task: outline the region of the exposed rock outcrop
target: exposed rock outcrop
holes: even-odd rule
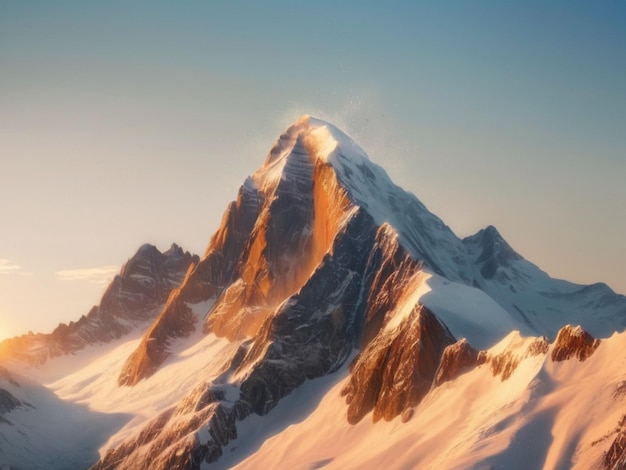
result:
[[[547,354],[550,344],[547,338],[543,337],[539,337],[526,342],[524,347],[518,347],[506,349],[498,354],[490,355],[487,351],[483,354],[479,354],[479,362],[488,363],[494,376],[499,376],[502,381],[508,380],[515,371],[522,360],[528,358]]]
[[[374,423],[382,418],[388,421],[403,413],[406,420],[410,417],[410,409],[416,406],[431,389],[445,348],[456,341],[451,334],[430,311],[420,305],[416,305],[408,317],[404,319],[393,331],[383,330],[363,349],[355,361],[349,381],[342,393],[346,396],[348,406],[347,419],[352,424],[358,423],[367,413],[373,410]]]
[[[601,341],[595,338],[578,326],[574,327],[570,325],[566,325],[559,331],[552,350],[551,359],[556,362],[567,360],[575,356],[579,361],[583,361],[593,354],[599,345]]]
[[[609,448],[603,456],[601,464],[604,470],[622,470],[626,468],[626,415],[623,415],[615,430],[616,434]]]
[[[455,343],[446,347],[443,353],[434,381],[434,385],[438,386],[446,382],[454,380],[459,376],[475,367],[479,364],[479,351],[473,348],[465,338],[463,338]]]
[[[149,329],[142,339],[138,347],[129,357],[118,379],[118,385],[131,385],[152,374],[163,362],[169,354],[167,348],[172,339],[187,336],[194,331],[196,319],[191,310],[182,300],[180,294],[180,289],[176,289],[172,293],[160,317]]]

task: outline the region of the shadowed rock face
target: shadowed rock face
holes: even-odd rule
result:
[[[383,344],[387,349],[374,348],[376,358],[391,357],[381,369],[366,353],[362,354],[362,370],[373,373],[384,370],[377,392],[381,400],[376,409],[376,419],[390,419],[418,403],[431,387],[443,350],[455,340],[444,326],[429,312],[420,306],[397,328],[385,332],[384,327],[394,317],[383,311],[380,300],[391,294],[389,283],[376,274],[382,270],[390,275],[397,271],[382,267],[403,265],[405,278],[394,276],[392,281],[410,287],[419,274],[419,263],[407,261],[393,233],[386,227],[378,228],[366,211],[356,210],[338,232],[332,245],[308,280],[296,293],[287,298],[273,314],[267,317],[254,337],[231,358],[230,369],[223,371],[223,376],[232,375],[239,384],[234,399],[220,389],[220,379],[200,386],[181,401],[179,406],[151,422],[139,436],[110,451],[94,469],[130,467],[143,462],[147,454],[150,468],[199,468],[201,462],[213,462],[221,456],[225,445],[237,435],[237,423],[250,414],[265,415],[275,407],[281,399],[307,380],[323,376],[342,366],[355,348],[362,343],[364,331],[373,331],[375,318],[382,316],[383,320],[371,344]],[[405,388],[395,390],[396,383],[407,383]],[[209,436],[197,441],[190,436],[201,435]],[[358,394],[367,394],[366,389],[356,388]]]
[[[239,342],[250,337],[239,360],[233,361],[230,373],[238,385],[238,397],[232,402],[213,390],[217,383],[205,384],[182,401],[197,405],[179,408],[148,426],[146,432],[111,451],[96,468],[116,468],[140,463],[143,455],[150,455],[150,468],[198,468],[201,461],[212,462],[221,456],[222,448],[236,433],[236,423],[252,413],[263,415],[275,407],[279,400],[307,380],[325,375],[342,366],[355,348],[367,346],[391,320],[390,314],[420,279],[422,263],[411,257],[398,241],[398,235],[388,224],[378,227],[367,210],[354,205],[330,164],[314,157],[317,151],[313,141],[289,135],[281,138],[262,169],[244,184],[235,203],[230,206],[204,257],[173,294],[158,319],[124,367],[119,383],[130,385],[151,375],[169,354],[167,347],[172,338],[188,334],[185,321],[161,328],[169,319],[186,318],[190,304],[215,298],[215,304],[207,314],[206,330]],[[390,365],[379,391],[383,398],[375,417],[388,419],[418,403],[431,387],[444,348],[455,340],[432,314],[417,305],[413,313],[391,337],[389,348],[403,357]],[[408,386],[397,394],[391,392],[394,381],[406,381]],[[189,437],[208,430],[209,438],[196,441]],[[233,230],[237,233],[236,242],[228,243]],[[389,407],[382,405],[390,392]],[[282,164],[276,175],[272,166]],[[406,287],[400,296],[399,285]]]
[[[559,332],[555,341],[551,356],[552,360],[556,362],[566,360],[572,357],[577,357],[579,361],[583,361],[593,354],[601,342],[594,338],[579,326],[573,327],[570,325],[565,325]]]
[[[275,316],[266,321],[240,367],[239,371],[251,370],[241,385],[242,399],[250,405],[252,411],[258,414],[265,414],[277,404],[279,399],[286,395],[306,380],[322,376],[335,370],[343,364],[357,343],[361,313],[364,309],[366,300],[363,294],[363,274],[374,239],[376,229],[371,218],[362,212],[358,212],[339,235],[331,253],[326,256],[319,267],[300,291],[283,304]]]
[[[11,424],[11,423],[5,416],[13,410],[23,405],[23,403],[7,390],[3,388],[0,388],[0,423]],[[9,384],[18,387],[21,385],[13,378],[11,373],[5,367],[0,367],[0,385],[8,386]]]
[[[11,393],[4,389],[0,388],[0,422],[7,422],[4,416],[11,411],[17,407],[21,406],[21,402],[14,397]]]
[[[416,406],[431,389],[445,348],[456,341],[451,334],[432,313],[418,304],[393,332],[381,331],[361,352],[355,361],[349,383],[343,391],[348,405],[348,421],[352,424],[359,422],[366,414],[373,410],[374,423],[382,418],[388,421],[403,413],[404,420],[410,418],[410,409]]]
[[[477,258],[473,261],[480,270],[481,274],[484,279],[493,279],[499,268],[508,266],[511,261],[522,259],[502,237],[495,227],[489,225],[488,227],[469,237],[463,239],[463,243],[467,246],[471,246],[471,251],[477,253]]]
[[[384,327],[394,318],[387,309],[395,309],[399,298],[392,295],[392,284],[413,288],[420,275],[420,264],[411,259],[398,244],[397,236],[387,227],[377,227],[371,217],[363,210],[355,210],[339,230],[319,265],[300,289],[288,298],[265,320],[247,346],[240,348],[240,359],[233,359],[230,373],[239,383],[237,397],[233,402],[214,390],[220,383],[202,385],[187,397],[172,415],[150,426],[150,441],[130,441],[111,451],[97,468],[105,468],[109,465],[130,465],[141,460],[146,453],[150,454],[151,468],[166,468],[173,465],[178,468],[197,468],[201,461],[212,462],[221,456],[223,446],[236,435],[236,423],[252,413],[264,415],[276,406],[281,399],[307,380],[325,375],[342,366],[354,349],[361,344],[366,331],[388,347],[390,351],[375,349],[377,357],[396,357],[385,364],[386,373],[377,392],[381,398],[375,417],[389,419],[418,403],[431,387],[443,350],[455,340],[432,314],[419,306],[399,327],[383,334]],[[209,439],[192,444],[189,435],[208,429]],[[381,370],[369,359],[363,359],[363,371]],[[393,393],[394,383],[406,382],[406,388]]]
[[[198,262],[199,258],[184,251],[174,243],[168,251],[162,253],[152,245],[143,245],[138,251],[136,255],[127,262],[103,295],[98,314],[129,319],[145,317],[150,311],[164,303],[173,289],[179,286],[191,265]]]
[[[163,253],[151,245],[143,245],[115,277],[103,295],[100,305],[92,308],[88,315],[81,317],[78,321],[60,325],[50,334],[29,334],[3,341],[0,345],[0,358],[22,360],[34,365],[41,365],[51,358],[80,350],[89,344],[109,342],[129,332],[134,326],[155,318],[167,299],[171,291],[181,283],[190,266],[198,261],[198,257],[184,251],[176,245],[172,245],[170,249]]]

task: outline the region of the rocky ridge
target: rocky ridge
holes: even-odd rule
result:
[[[91,344],[107,343],[126,334],[136,327],[154,319],[167,299],[171,291],[180,284],[189,268],[198,261],[198,257],[193,255],[174,244],[162,254],[154,245],[145,244],[138,249],[137,253],[128,260],[106,289],[99,305],[94,307],[77,321],[66,324],[62,323],[50,334],[32,333],[5,340],[0,345],[0,361],[22,361],[35,366],[42,365],[50,359],[62,355],[73,354]]]

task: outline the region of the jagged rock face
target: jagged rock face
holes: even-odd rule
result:
[[[175,410],[149,424],[138,437],[109,452],[95,468],[130,468],[142,462],[145,454],[149,454],[150,468],[196,468],[202,462],[213,462],[222,455],[222,447],[237,435],[236,423],[252,413],[263,415],[270,411],[280,399],[307,380],[322,376],[340,367],[346,360],[359,340],[359,319],[366,307],[367,296],[363,293],[363,274],[375,242],[377,229],[371,218],[364,211],[356,211],[340,231],[331,249],[302,288],[283,303],[272,316],[268,317],[249,346],[241,346],[221,375],[232,373],[240,383],[237,392],[232,392],[232,385],[221,385],[219,379],[212,383],[204,383],[186,397]],[[230,387],[233,398],[219,387]]]
[[[346,221],[317,268],[298,292],[287,298],[273,314],[267,317],[248,346],[242,346],[231,362],[229,372],[239,386],[233,397],[221,390],[219,380],[201,385],[184,399],[176,409],[154,421],[136,438],[109,452],[96,468],[117,468],[137,465],[148,453],[151,468],[198,468],[201,462],[213,462],[222,455],[222,447],[237,435],[237,422],[252,413],[266,415],[283,398],[306,380],[323,376],[339,368],[362,341],[364,332],[373,330],[379,316],[383,319],[380,329],[394,321],[395,314],[384,310],[384,304],[396,308],[397,299],[390,303],[392,284],[404,285],[408,293],[421,276],[420,263],[412,261],[398,244],[397,237],[386,227],[378,228],[366,211],[356,210]],[[399,327],[380,335],[393,351],[380,353],[397,357],[389,362],[379,391],[381,399],[375,417],[389,419],[417,404],[430,388],[444,348],[455,341],[445,327],[425,308],[416,305],[412,313]],[[404,389],[393,392],[396,383],[407,383]],[[376,367],[374,363],[363,359],[363,368]],[[386,279],[379,273],[384,265],[391,269],[382,269],[391,279]],[[403,266],[401,278],[392,267]]]
[[[221,225],[211,239],[203,257],[184,284],[183,290],[186,301],[194,303],[217,297],[232,283],[236,276],[236,270],[242,253],[249,240],[264,203],[265,196],[259,192],[251,178],[248,178],[240,189],[236,201],[230,203],[224,214]]]
[[[164,254],[152,245],[143,245],[133,257],[129,259],[120,272],[111,283],[103,295],[100,305],[92,308],[88,315],[75,322],[60,325],[50,334],[30,334],[6,340],[0,343],[0,358],[10,358],[25,361],[34,365],[39,365],[54,357],[75,352],[89,344],[105,343],[117,338],[130,331],[135,325],[154,319],[166,301],[171,291],[181,283],[190,267],[198,261],[198,257],[193,255],[174,244]]]
[[[390,331],[384,328],[360,353],[354,364],[349,383],[343,391],[348,405],[348,421],[352,424],[356,423],[372,410],[374,423],[382,418],[388,421],[401,414],[405,420],[410,417],[411,409],[419,403],[431,388],[445,348],[456,341],[446,327],[442,325],[436,317],[423,306],[417,305],[412,311],[394,330]]]
[[[162,311],[157,323],[175,325],[184,303],[190,305],[211,300],[214,304],[201,314],[204,333],[210,331],[233,340],[254,337],[285,300],[302,288],[330,248],[340,228],[357,208],[367,212],[379,227],[385,226],[398,237],[393,261],[382,265],[383,273],[373,267],[364,275],[367,282],[380,283],[381,298],[376,302],[379,308],[368,311],[363,340],[366,344],[377,332],[394,300],[395,278],[401,279],[422,266],[455,281],[484,288],[487,280],[513,282],[527,273],[514,263],[524,263],[492,226],[461,242],[442,221],[432,214],[412,195],[393,184],[382,169],[368,160],[352,141],[332,126],[307,117],[297,122],[282,135],[270,152],[264,165],[243,184],[235,201],[227,209],[220,227],[211,240],[204,257],[191,272],[181,287],[177,302],[167,303],[172,307]],[[121,374],[121,382],[130,385],[150,375],[169,354],[167,343],[181,335],[189,335],[186,318],[166,336],[164,327],[152,328]],[[535,318],[550,318],[542,312],[530,311],[523,299],[503,297],[496,300],[515,318],[527,323],[529,333],[556,334]],[[501,285],[490,284],[496,294],[502,294]],[[372,265],[377,266],[376,258],[383,253],[372,253]],[[546,310],[552,309],[548,298]]]
[[[583,361],[593,354],[601,342],[585,331],[579,326],[573,327],[570,325],[565,325],[559,332],[555,341],[551,357],[554,362],[567,360],[575,356],[579,361]]]
[[[175,244],[167,251],[162,253],[152,245],[143,245],[138,251],[136,255],[125,264],[120,273],[113,281],[103,296],[99,309],[99,314],[116,317],[133,318],[140,318],[155,307],[163,304],[167,299],[172,289],[179,286],[190,266],[198,261],[198,257],[184,251]]]
[[[368,307],[364,319],[364,330],[360,346],[366,346],[379,332],[384,323],[389,320],[388,316],[392,313],[403,296],[410,292],[410,287],[417,287],[416,283],[422,280],[413,278],[422,269],[422,263],[414,259],[400,244],[398,238],[388,226],[382,226],[376,234],[376,242],[368,260],[365,278],[368,285],[368,298],[367,303]]]
[[[482,351],[479,354],[479,363],[488,363],[494,377],[499,376],[502,381],[508,380],[519,366],[520,362],[527,358],[543,355],[547,354],[550,344],[545,337],[534,338],[534,339],[527,344],[525,348],[506,349],[498,354],[492,355]]]
[[[130,355],[118,377],[118,384],[123,385],[133,385],[152,374],[165,360],[169,354],[168,346],[173,339],[187,336],[196,329],[197,320],[187,305],[219,297],[235,278],[240,257],[250,237],[260,212],[263,195],[259,193],[251,179],[248,179],[240,189],[237,200],[229,205],[223,217],[222,224],[212,238],[203,258],[189,270],[179,289],[171,293],[171,297],[152,326],[146,333],[137,349]]]
[[[438,386],[444,383],[455,379],[462,374],[475,367],[479,364],[479,351],[473,348],[465,338],[464,338],[449,346],[444,350],[436,376],[433,385]]]
[[[339,184],[333,170],[328,164],[314,158],[315,146],[302,135],[291,142],[294,148],[282,149],[289,154],[280,161],[273,160],[271,155],[280,153],[276,149],[271,152],[267,164],[242,186],[236,203],[231,204],[224,217],[222,225],[212,239],[204,257],[186,279],[178,292],[176,302],[170,301],[140,345],[127,362],[119,378],[120,384],[132,385],[151,374],[168,356],[167,343],[174,338],[188,335],[193,329],[186,318],[178,325],[180,313],[185,311],[184,303],[194,303],[212,298],[216,300],[205,325],[205,332],[211,331],[232,340],[255,336],[267,319],[271,317],[282,302],[300,289],[319,265],[338,235],[339,230],[354,211],[345,191]],[[283,164],[276,182],[273,166]]]
[[[202,381],[176,405],[164,411],[145,425],[140,433],[116,447],[108,450],[104,457],[92,468],[93,470],[130,468],[171,469],[199,469],[202,462],[213,462],[222,455],[222,447],[237,436],[236,421],[241,420],[250,414],[250,407],[239,399],[239,391],[232,385],[224,383],[224,377],[232,373],[241,363],[246,351],[246,346],[233,343],[228,352],[220,369],[213,372],[218,378],[211,382]]]
[[[275,316],[266,321],[241,366],[240,371],[251,370],[241,384],[242,399],[250,405],[253,412],[263,415],[273,408],[280,399],[308,379],[319,377],[335,370],[343,364],[358,341],[359,323],[366,305],[363,289],[363,274],[374,239],[376,229],[371,218],[362,211],[353,217],[339,236],[332,250],[302,289],[283,304]]]
[[[150,449],[151,464],[155,469],[169,464],[179,468],[196,468],[200,461],[212,462],[222,454],[222,447],[236,435],[236,423],[252,413],[266,415],[284,397],[307,380],[323,376],[342,366],[356,346],[363,344],[364,331],[374,331],[375,338],[385,338],[397,359],[389,361],[379,392],[381,396],[380,404],[376,409],[376,418],[389,419],[417,404],[431,387],[443,350],[455,340],[443,325],[423,307],[417,306],[405,322],[399,321],[399,327],[383,334],[380,329],[393,322],[396,314],[400,315],[397,303],[407,299],[392,296],[392,285],[405,286],[407,294],[421,278],[420,263],[413,260],[398,244],[397,236],[386,227],[377,227],[366,211],[356,210],[346,221],[317,268],[298,292],[287,298],[272,315],[267,317],[248,346],[240,348],[237,359],[231,362],[234,380],[239,383],[237,399],[229,401],[219,389],[220,383],[204,384],[186,398],[181,406],[164,423],[159,421],[149,427],[150,442],[136,440],[111,451],[103,462],[119,462],[115,465],[130,466],[141,459],[138,449]],[[376,368],[375,362],[362,359],[363,369]],[[395,383],[406,382],[406,388],[392,393]],[[205,435],[191,447],[192,435]],[[164,450],[162,442],[169,442],[170,447]],[[205,409],[207,414],[198,414],[198,408]]]
[[[349,205],[344,193],[338,186],[332,170],[318,161],[313,160],[303,138],[299,138],[284,163],[281,178],[276,187],[270,186],[265,198],[268,202],[261,212],[251,235],[251,239],[241,256],[238,268],[238,278],[225,292],[208,318],[207,329],[230,339],[254,336],[266,319],[283,300],[299,290],[319,264],[331,245],[346,214]],[[263,177],[257,175],[258,185],[264,185]]]
[[[525,346],[519,347],[507,348],[497,354],[491,354],[487,351],[477,351],[464,339],[450,346],[444,351],[440,366],[435,381],[436,386],[448,381],[452,380],[465,371],[482,364],[488,364],[494,376],[499,376],[502,381],[508,380],[524,359],[547,354],[551,345],[546,337],[538,337],[526,342]],[[568,325],[562,329],[554,342],[551,357],[553,361],[562,361],[575,357],[582,361],[589,357],[599,345],[599,341],[584,331],[580,326],[572,327]]]
[[[222,448],[228,441],[237,437],[234,408],[218,403],[210,404],[189,414],[181,412],[180,408],[172,408],[150,422],[137,437],[108,452],[102,460],[92,467],[92,470],[104,470],[124,468],[148,468],[157,470],[182,469],[199,469],[202,463],[217,460],[222,454]],[[201,424],[208,430],[206,443],[199,444],[196,433]]]

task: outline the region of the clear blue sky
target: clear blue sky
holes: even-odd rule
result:
[[[145,241],[165,249],[173,242],[201,254],[243,179],[261,164],[274,139],[304,112],[333,121],[354,137],[397,183],[414,193],[462,237],[488,224],[495,224],[516,250],[554,276],[582,283],[601,281],[626,294],[626,3],[562,1],[382,2],[161,2],[0,1],[0,338],[30,330],[49,331],[60,321],[76,319],[100,299],[106,280]]]

